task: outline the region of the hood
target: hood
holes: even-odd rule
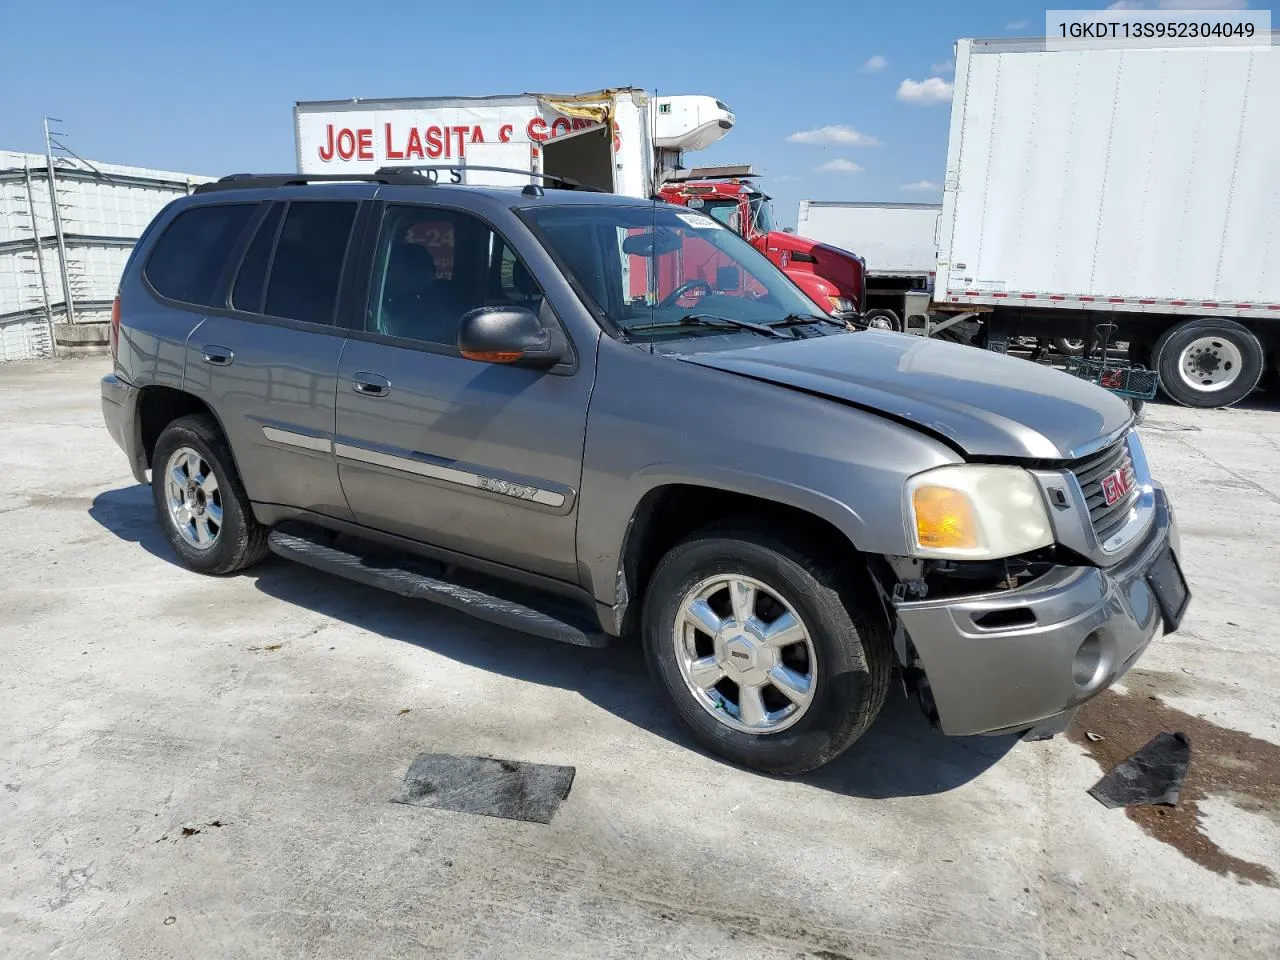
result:
[[[825,396],[911,423],[944,439],[969,457],[1050,460],[1074,460],[1125,428],[1133,418],[1128,404],[1109,392],[1070,375],[1037,364],[963,345],[904,334],[870,331],[789,341],[772,341],[741,349],[687,355],[683,359],[709,367]]]

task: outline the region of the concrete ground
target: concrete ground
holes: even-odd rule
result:
[[[1088,734],[1041,743],[945,738],[931,731],[912,705],[894,700],[867,737],[833,766],[802,780],[774,780],[732,768],[697,751],[656,704],[636,652],[560,647],[274,560],[232,579],[203,578],[176,565],[154,521],[148,490],[135,484],[100,421],[97,383],[104,360],[0,366],[0,955],[6,958],[559,957],[1274,957],[1280,954],[1280,821],[1273,761],[1280,738],[1280,669],[1274,628],[1280,618],[1280,415],[1263,404],[1219,413],[1151,405],[1144,432],[1151,458],[1178,508],[1194,602],[1181,633],[1156,642]],[[575,765],[574,789],[548,826],[389,804],[413,756],[426,750]],[[1102,806],[1085,793],[1101,772],[1085,748],[1154,733],[1186,716],[1202,795],[1179,836]]]

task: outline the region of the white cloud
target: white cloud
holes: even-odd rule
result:
[[[862,133],[846,125],[827,125],[822,127],[793,133],[786,137],[787,142],[810,145],[825,145],[836,144],[867,147],[880,146],[880,142],[874,137]]]
[[[931,72],[938,75],[950,73],[953,73],[955,68],[955,62],[953,58],[948,59],[931,65]]]
[[[1007,31],[1018,31],[1023,30],[1030,26],[1030,21],[1025,19],[1020,19],[1007,23],[1005,27]]]
[[[923,192],[935,192],[941,190],[941,185],[935,182],[927,180],[921,180],[901,185],[899,189],[904,191]]]
[[[888,61],[884,56],[876,54],[869,58],[860,69],[859,72],[866,73],[871,73],[883,71],[887,67]]]
[[[1249,0],[1159,0],[1154,5],[1160,9],[1175,10],[1243,9],[1247,9],[1250,5]],[[1115,0],[1105,8],[1111,10],[1137,10],[1150,8],[1151,4],[1144,0]]]
[[[896,95],[898,100],[909,103],[925,105],[949,102],[952,98],[953,92],[953,84],[936,76],[920,81],[905,79],[901,82]]]
[[[826,162],[814,168],[821,172],[848,174],[854,174],[862,171],[863,168],[855,162],[842,158],[838,158]]]

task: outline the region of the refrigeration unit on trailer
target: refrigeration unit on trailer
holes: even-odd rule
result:
[[[1128,342],[1132,359],[1157,371],[1163,391],[1179,403],[1202,407],[1227,406],[1247,396],[1262,377],[1275,378],[1280,336],[1280,98],[1280,61],[1274,32],[1254,47],[1119,48],[1046,51],[1043,40],[959,40],[939,242],[935,306],[983,323],[982,340],[995,349],[1010,335],[1093,338],[1099,324],[1114,323],[1111,339]]]
[[[701,149],[721,138],[733,127],[735,116],[723,102],[701,95],[653,97],[637,88],[615,88],[580,94],[521,94],[481,97],[448,97],[300,102],[294,107],[298,171],[313,174],[352,172],[370,173],[384,167],[435,166],[456,182],[503,186],[538,182],[538,175],[570,178],[589,187],[648,199],[666,176],[680,167],[683,152]]]
[[[855,202],[800,200],[796,232],[800,235],[831,246],[858,253],[866,261],[866,310],[862,319],[873,327],[903,330],[913,310],[907,305],[914,300],[927,303],[927,297],[909,295],[932,291],[937,257],[936,234],[941,205],[927,203]]]

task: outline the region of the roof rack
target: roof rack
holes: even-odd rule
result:
[[[462,174],[468,171],[497,172],[529,177],[542,180],[564,189],[588,192],[607,192],[600,188],[584,184],[576,179],[513,168],[483,165],[408,165],[383,167],[376,170],[376,175],[389,175],[407,172],[422,175],[432,183],[438,182],[439,171],[446,171],[459,175],[459,182]]]
[[[197,194],[232,189],[248,189],[304,185],[314,182],[369,182],[383,184],[422,184],[423,178],[413,174],[394,175],[381,171],[372,174],[360,173],[330,174],[259,174],[239,173],[223,177],[218,180],[197,185],[192,192]]]
[[[366,182],[379,184],[416,186],[450,184],[461,184],[464,171],[502,172],[539,179],[561,189],[589,192],[607,192],[596,187],[584,184],[574,179],[513,168],[486,166],[423,165],[382,167],[371,173],[305,174],[261,174],[237,173],[195,187],[193,192],[197,194],[226,190],[298,186],[314,183]],[[440,180],[441,170],[451,174],[450,179]]]

